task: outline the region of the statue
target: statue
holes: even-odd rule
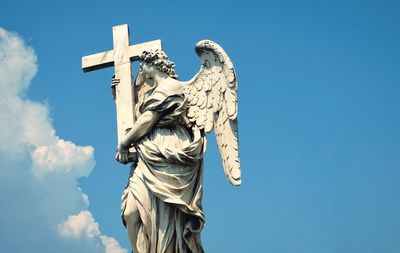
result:
[[[202,207],[202,188],[203,158],[206,148],[206,134],[214,129],[226,176],[231,184],[236,186],[241,183],[238,149],[237,106],[237,80],[233,65],[228,56],[218,44],[209,40],[204,40],[197,43],[195,49],[201,60],[201,69],[190,81],[180,82],[175,72],[175,65],[160,48],[154,47],[148,50],[143,50],[139,57],[140,69],[133,87],[138,88],[132,94],[136,95],[134,113],[135,121],[119,141],[115,158],[124,165],[132,161],[132,168],[128,183],[123,193],[121,206],[123,224],[126,226],[133,252],[170,253],[204,252],[201,244],[200,233],[205,223]],[[117,73],[112,81],[113,95],[121,84]]]

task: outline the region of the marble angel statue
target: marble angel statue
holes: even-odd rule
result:
[[[201,244],[200,233],[204,226],[205,222],[202,206],[202,188],[203,158],[206,148],[206,133],[214,130],[222,159],[224,172],[232,185],[239,185],[241,181],[238,147],[237,98],[237,80],[233,65],[228,56],[218,44],[209,40],[198,42],[195,49],[201,60],[201,69],[190,81],[183,82],[179,81],[174,69],[175,65],[162,50],[144,51],[140,58],[140,70],[135,85],[140,86],[139,97],[135,110],[137,120],[118,146],[116,157],[118,161],[125,164],[129,161],[128,150],[134,146],[137,151],[137,159],[122,197],[122,220],[127,229],[133,251],[141,253],[184,253],[188,252],[197,253],[204,252]],[[113,85],[118,85],[118,81],[113,80]]]

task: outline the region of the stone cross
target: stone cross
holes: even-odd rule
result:
[[[120,143],[125,134],[126,134],[133,125],[135,121],[134,109],[135,103],[135,93],[134,86],[132,83],[132,75],[133,77],[131,62],[138,59],[138,58],[143,51],[153,49],[162,49],[161,40],[156,40],[134,45],[130,45],[128,24],[123,25],[115,26],[113,28],[113,39],[114,49],[109,51],[104,52],[82,57],[82,68],[84,72],[87,72],[108,67],[114,66],[115,70],[115,78],[120,79],[119,83],[116,87],[115,98],[117,117],[118,143]]]

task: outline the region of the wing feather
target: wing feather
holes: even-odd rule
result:
[[[195,48],[196,52],[200,57],[202,64],[200,70],[191,80],[187,82],[184,91],[189,101],[187,112],[187,116],[190,122],[207,133],[214,129],[225,173],[232,185],[239,185],[241,182],[241,174],[238,147],[237,96],[237,82],[236,75],[233,64],[223,49],[216,43],[209,40],[204,40],[197,43]]]

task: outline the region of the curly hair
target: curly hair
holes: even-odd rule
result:
[[[170,77],[178,80],[178,76],[175,71],[175,64],[171,61],[170,61],[168,57],[163,50],[156,49],[155,50],[145,51],[139,56],[139,61],[153,65],[155,68],[161,72],[165,73]]]

